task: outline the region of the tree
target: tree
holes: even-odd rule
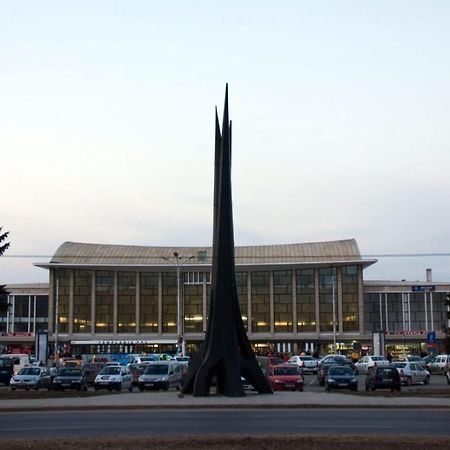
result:
[[[8,303],[8,296],[9,292],[6,289],[6,285],[0,285],[0,314],[3,314],[7,312],[9,304]],[[7,238],[10,232],[6,232],[2,233],[2,227],[0,227],[0,256],[9,248],[10,244],[11,243],[7,242],[3,243]]]

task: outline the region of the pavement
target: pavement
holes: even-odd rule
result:
[[[416,396],[412,397],[404,396],[362,395],[340,392],[277,392],[270,394],[247,393],[245,397],[228,397],[212,394],[208,397],[194,397],[190,395],[180,396],[177,391],[161,392],[149,392],[118,393],[96,396],[4,400],[0,400],[0,411],[25,411],[40,410],[125,409],[183,409],[202,408],[206,409],[225,408],[321,408],[343,407],[364,408],[450,408],[450,397]]]

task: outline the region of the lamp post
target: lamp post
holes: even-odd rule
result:
[[[59,307],[59,276],[56,280],[56,292],[55,313],[55,335],[54,356],[54,361],[57,366],[58,362],[58,335]]]
[[[336,346],[337,348],[336,341],[336,331],[337,333],[336,326],[336,308],[335,289],[335,285],[336,281],[334,269],[333,268],[332,283],[332,301],[333,321],[333,353],[337,354],[336,353]]]
[[[186,346],[184,336],[184,312],[183,303],[181,297],[181,271],[183,264],[192,259],[195,255],[187,257],[183,257],[176,252],[174,252],[173,255],[176,261],[177,275],[177,317],[178,347],[179,349],[181,345],[181,351],[182,355],[185,355]]]

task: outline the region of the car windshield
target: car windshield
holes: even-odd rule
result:
[[[104,368],[103,368],[100,373],[103,375],[116,375],[120,374],[121,368],[118,366],[108,366]]]
[[[81,370],[71,369],[61,369],[59,373],[59,376],[66,377],[81,377],[82,373],[81,374]]]
[[[331,367],[328,372],[329,375],[332,376],[337,376],[354,375],[354,374],[351,368],[347,367]]]
[[[148,365],[145,369],[144,374],[149,375],[158,375],[167,374],[168,372],[169,366],[166,364],[150,364],[152,365]]]
[[[27,367],[20,370],[19,375],[39,375],[40,373],[40,369],[36,368]]]
[[[293,367],[274,367],[273,371],[274,375],[298,375],[298,371],[296,367],[292,366]]]

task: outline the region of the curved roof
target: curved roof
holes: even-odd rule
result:
[[[188,262],[193,265],[198,264],[211,264],[212,258],[212,247],[173,247],[112,245],[85,243],[65,242],[58,249],[50,261],[51,266],[58,264],[69,265],[173,265],[175,261],[174,252],[178,253],[180,262]],[[367,265],[372,263],[376,260],[362,260],[358,246],[354,239],[336,241],[274,245],[248,246],[235,246],[235,259],[236,265],[250,264],[254,265],[267,264],[323,263],[340,262],[360,262]]]

